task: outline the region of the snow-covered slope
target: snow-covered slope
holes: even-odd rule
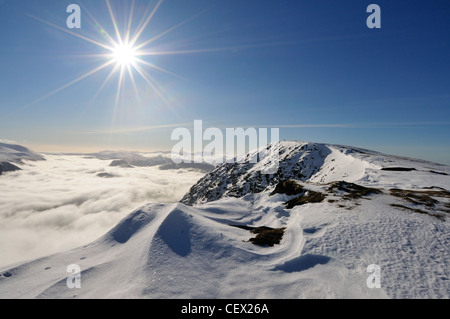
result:
[[[11,163],[19,164],[23,164],[23,161],[32,161],[45,160],[45,158],[39,154],[36,153],[23,146],[13,144],[9,144],[0,142],[0,176],[3,173],[20,170],[21,168]]]
[[[13,144],[9,144],[0,142],[0,162],[11,162],[21,164],[24,160],[33,161],[43,160],[45,159],[42,155],[38,154],[23,146]]]
[[[0,269],[0,298],[449,298],[450,230],[449,167],[416,160],[405,159],[352,148],[297,142],[287,142],[281,144],[280,171],[271,178],[259,180],[255,165],[223,165],[207,175],[193,189],[199,197],[197,201],[192,190],[187,196],[193,206],[181,203],[167,204],[149,204],[132,213],[105,235],[89,245],[29,262]],[[68,277],[67,266],[75,263],[81,267],[81,288],[68,289],[66,282]],[[380,266],[381,288],[368,288],[368,265]],[[268,245],[255,245],[252,239],[260,236]],[[211,194],[219,186],[219,193],[210,198],[203,189]],[[280,236],[272,243],[274,233]]]
[[[238,197],[250,193],[257,193],[284,180],[291,179],[320,183],[326,183],[343,180],[350,182],[355,182],[365,186],[400,187],[405,188],[431,186],[444,187],[448,186],[450,170],[448,166],[436,164],[420,160],[397,157],[366,150],[351,147],[303,142],[288,141],[279,143],[279,164],[278,171],[274,174],[262,174],[267,161],[252,163],[252,159],[259,154],[261,150],[250,153],[243,162],[227,163],[218,166],[211,172],[198,181],[183,198],[181,202],[188,205],[199,204],[230,196]],[[397,171],[396,168],[414,168],[414,171]],[[393,171],[383,169],[395,169]]]

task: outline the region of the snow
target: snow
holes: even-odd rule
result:
[[[23,163],[23,160],[33,161],[44,160],[45,158],[41,155],[34,152],[25,147],[19,145],[4,143],[0,142],[0,162],[6,162]]]
[[[337,272],[342,266],[328,257],[320,255],[300,254],[305,243],[298,216],[289,217],[289,229],[281,246],[269,248],[255,246],[245,241],[250,237],[249,232],[228,226],[233,223],[267,221],[267,213],[260,209],[258,217],[248,213],[250,202],[240,199],[233,199],[219,207],[226,211],[226,215],[220,214],[216,205],[199,210],[180,204],[148,205],[130,215],[108,234],[91,244],[71,251],[51,256],[9,269],[10,277],[0,279],[0,298],[70,298],[74,296],[82,298],[240,298],[307,297],[315,288],[318,282],[327,285],[320,277],[328,272],[327,267]],[[67,265],[74,263],[81,265],[81,289],[71,290],[66,287],[66,279],[69,274],[65,272]],[[377,293],[367,290],[367,296],[378,297]],[[341,288],[340,284],[333,293],[337,296]],[[220,216],[220,221],[210,218]],[[328,284],[335,285],[335,279]]]
[[[395,208],[391,204],[402,203],[403,199],[389,195],[389,188],[422,189],[431,185],[449,190],[448,175],[434,173],[429,170],[449,174],[449,167],[431,163],[358,150],[342,146],[321,145],[299,142],[284,143],[285,155],[279,163],[285,168],[296,161],[310,163],[301,173],[306,177],[294,179],[306,189],[326,194],[327,198],[319,203],[309,203],[286,210],[284,203],[297,195],[271,194],[275,185],[268,180],[263,191],[253,192],[242,185],[248,192],[238,197],[225,191],[213,200],[203,197],[202,203],[192,206],[181,203],[149,204],[131,213],[106,234],[88,245],[28,262],[0,268],[0,298],[245,298],[450,298],[450,250],[450,226],[448,215],[442,220],[427,214]],[[229,225],[263,226],[286,229],[280,244],[272,247],[254,245],[249,240],[253,235],[247,230]],[[380,189],[380,193],[345,201],[339,193],[330,191],[330,182],[342,180]],[[81,268],[81,289],[68,289],[66,267],[71,264],[78,264]],[[223,165],[198,182],[207,192],[207,179],[215,187],[221,184],[210,177],[222,178],[233,173],[233,169]],[[369,288],[366,283],[368,276],[367,267],[373,263],[381,267],[381,288]],[[382,171],[381,167],[415,167],[415,172]],[[441,208],[425,208],[416,203],[416,207],[433,213]],[[438,199],[448,206],[448,197]],[[248,181],[257,175],[246,175]],[[245,180],[243,174],[238,180]]]
[[[261,173],[268,164],[267,158],[257,163],[252,163],[251,159],[263,152],[259,150],[251,152],[245,161],[232,164],[225,164],[217,166],[213,171],[203,177],[183,198],[181,202],[190,205],[194,205],[208,202],[230,196],[239,197],[249,193],[257,193],[283,180],[293,179],[323,184],[343,180],[370,187],[375,186],[385,188],[399,188],[410,189],[426,187],[441,187],[448,190],[450,167],[425,161],[392,156],[366,150],[345,146],[322,144],[298,141],[289,141],[279,143],[279,167],[277,173],[265,175]],[[404,167],[417,169],[410,172],[382,171],[384,167]]]
[[[193,183],[202,177],[203,173],[192,169],[160,170],[160,166],[126,168],[109,166],[111,159],[99,159],[83,155],[45,154],[46,161],[24,161],[19,171],[3,173],[0,177],[0,267],[12,263],[21,262],[74,248],[91,242],[104,234],[135,209],[152,202],[171,203],[180,200]]]
[[[422,160],[412,159],[377,153],[372,151],[333,145],[326,146],[331,150],[331,153],[326,159],[321,171],[311,178],[310,182],[326,183],[339,180],[344,180],[369,187],[374,186],[385,188],[418,189],[425,187],[440,187],[448,189],[450,169],[448,166],[427,162]],[[415,168],[414,172],[396,171],[383,171],[382,168],[388,168],[392,167]]]

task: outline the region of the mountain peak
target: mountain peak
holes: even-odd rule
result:
[[[0,162],[11,162],[19,164],[23,163],[23,160],[28,160],[32,161],[45,160],[43,156],[23,146],[19,145],[0,142]]]
[[[298,141],[284,141],[274,145],[270,145],[266,148],[262,148],[247,154],[244,159],[233,163],[225,163],[221,164],[197,182],[183,198],[181,202],[188,205],[194,205],[219,199],[223,197],[240,197],[250,193],[257,193],[261,192],[270,186],[275,185],[281,181],[291,179],[306,181],[319,171],[330,151],[325,145],[321,144]],[[260,156],[263,151],[270,150],[271,147],[278,147],[278,169],[272,174],[264,174],[266,167],[272,163],[272,158]],[[263,158],[255,163],[255,157]]]
[[[241,160],[230,163],[224,163],[219,165],[212,171],[199,180],[182,199],[181,203],[188,205],[194,205],[214,201],[226,197],[241,197],[248,194],[259,193],[273,187],[283,180],[295,180],[322,184],[338,181],[357,182],[362,185],[369,186],[382,186],[395,187],[398,183],[397,173],[409,173],[419,175],[421,180],[431,183],[424,186],[437,186],[444,185],[445,181],[436,180],[437,175],[445,175],[450,173],[448,167],[424,161],[393,156],[354,147],[326,144],[298,141],[283,141],[276,144],[250,152]],[[274,162],[272,158],[259,156],[272,147],[276,147],[278,152],[277,168],[273,174],[263,174],[267,166]],[[255,163],[255,157],[263,159]]]

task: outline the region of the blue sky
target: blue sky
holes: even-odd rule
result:
[[[99,91],[115,64],[66,87],[71,82],[108,61],[105,49],[66,32],[67,6],[72,3],[81,5],[82,28],[69,31],[105,44],[106,39],[93,22],[93,17],[113,38],[115,33],[106,2],[102,0],[21,0],[0,0],[0,138],[15,141],[41,151],[86,151],[108,149],[168,150],[176,143],[169,139],[174,127],[190,127],[197,118],[203,120],[205,127],[280,127],[280,138],[351,145],[450,164],[450,4],[448,0],[370,1],[331,0],[277,1],[257,0],[164,0],[142,33],[138,43],[162,34],[159,38],[145,47],[148,51],[162,53],[140,57],[159,68],[146,68],[146,73],[156,87],[157,92],[137,72],[133,73],[135,89],[129,76],[125,75],[118,100],[117,95],[120,72],[113,73],[103,88]],[[110,0],[111,8],[121,33],[126,30],[132,1]],[[131,30],[136,30],[158,1],[135,0]],[[381,29],[369,29],[366,25],[367,5],[377,3],[381,9]],[[167,29],[189,20],[166,34]]]

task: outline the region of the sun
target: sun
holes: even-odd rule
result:
[[[127,43],[123,43],[121,44],[117,44],[111,51],[111,59],[118,65],[124,67],[126,67],[134,65],[137,61],[138,56],[137,51],[131,44]]]
[[[113,78],[118,74],[118,80],[115,92],[115,98],[114,111],[118,108],[124,86],[127,80],[133,87],[136,99],[140,101],[139,94],[138,80],[143,80],[164,103],[168,107],[173,109],[158,82],[158,74],[162,73],[184,79],[178,75],[148,61],[150,56],[165,56],[177,54],[184,54],[199,53],[211,51],[217,51],[217,49],[209,50],[171,50],[169,46],[163,50],[154,44],[168,34],[179,28],[198,16],[199,14],[190,17],[147,39],[142,39],[148,26],[164,0],[149,1],[147,8],[139,9],[143,14],[138,24],[134,23],[135,14],[138,10],[136,0],[132,0],[126,8],[126,18],[122,21],[123,25],[119,25],[118,21],[110,0],[104,0],[107,8],[112,25],[109,32],[105,29],[93,15],[85,7],[84,10],[90,19],[90,23],[96,31],[93,35],[80,33],[60,26],[31,15],[27,15],[36,20],[94,45],[102,49],[102,53],[86,55],[97,59],[101,58],[102,64],[90,70],[56,89],[33,101],[30,105],[37,103],[109,67],[110,71],[90,102],[94,101]]]

